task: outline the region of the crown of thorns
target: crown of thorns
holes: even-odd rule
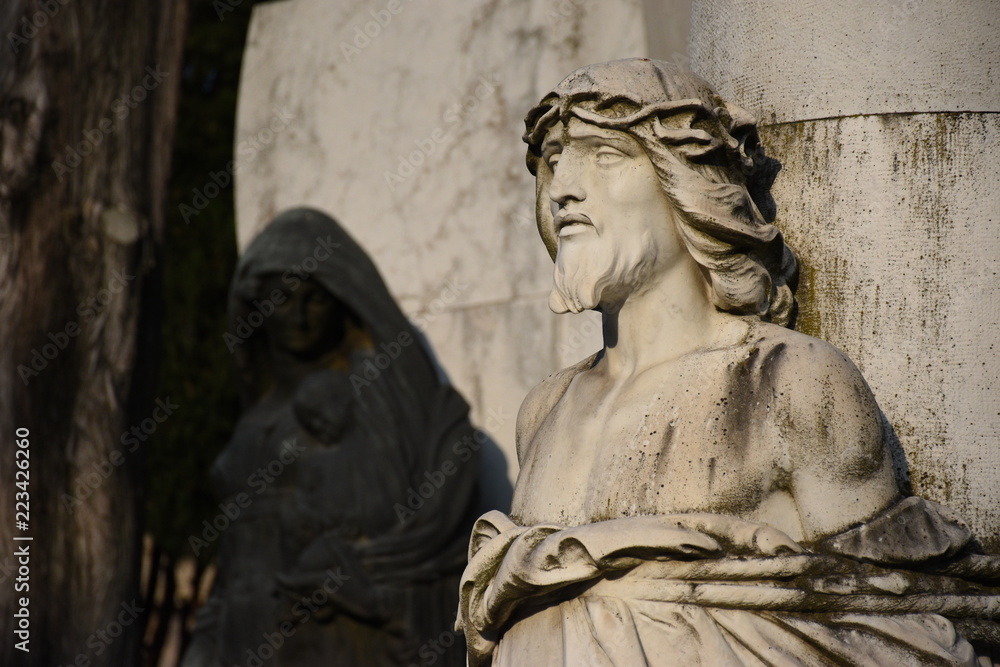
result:
[[[574,118],[599,127],[636,134],[635,128],[648,127],[655,139],[669,146],[692,162],[707,162],[724,153],[729,165],[746,175],[754,170],[754,152],[759,143],[754,119],[741,109],[730,109],[721,98],[718,106],[711,106],[696,98],[669,100],[643,104],[623,95],[608,97],[592,92],[567,95],[550,94],[525,117],[526,131],[522,138],[529,148],[527,157],[528,169],[535,175],[541,152],[541,144],[548,130],[558,122],[566,124]]]

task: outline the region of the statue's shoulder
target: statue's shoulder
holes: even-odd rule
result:
[[[834,379],[864,382],[860,371],[845,353],[827,341],[778,325],[760,322],[754,326],[749,342],[754,351],[759,357],[765,371],[781,382],[808,383],[815,381],[825,382]]]
[[[574,376],[580,372],[591,368],[600,353],[595,354],[571,366],[556,372],[549,376],[528,393],[521,406],[518,413],[516,431],[516,443],[519,462],[523,458],[523,450],[531,440],[540,425],[566,391]]]
[[[863,458],[881,460],[883,437],[882,417],[873,393],[858,368],[844,352],[824,340],[771,324],[764,324],[759,327],[756,345],[761,383],[771,395],[769,417],[777,427],[777,431],[791,445],[800,444],[804,458],[815,458],[816,463],[829,469],[832,456],[842,456],[848,450]]]

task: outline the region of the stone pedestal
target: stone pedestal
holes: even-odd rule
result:
[[[1000,5],[994,2],[951,3],[946,0],[810,3],[779,0],[698,0],[693,7],[691,42],[692,68],[716,85],[722,95],[744,106],[762,120],[762,141],[784,165],[772,191],[778,204],[778,223],[802,260],[799,330],[824,338],[844,350],[861,368],[906,451],[913,492],[948,505],[966,518],[988,548],[1000,551],[1000,358],[996,349],[1000,324],[1000,188],[1000,40]]]

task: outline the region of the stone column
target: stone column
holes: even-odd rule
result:
[[[955,3],[948,0],[843,0],[833,3],[791,0],[695,0],[690,51],[693,67],[730,99],[758,115],[765,147],[784,164],[773,189],[778,206],[778,222],[802,261],[799,329],[828,340],[845,351],[862,369],[907,454],[913,492],[948,505],[964,516],[989,549],[1000,552],[1000,296],[1000,42],[1000,3],[990,0]]]

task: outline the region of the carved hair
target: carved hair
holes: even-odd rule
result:
[[[773,223],[774,207],[769,190],[780,165],[763,153],[753,117],[740,108],[725,101],[703,80],[668,63],[643,59],[630,59],[588,66],[569,75],[526,116],[527,165],[536,180],[536,217],[540,233],[551,257],[555,258],[557,237],[548,200],[548,188],[553,174],[541,156],[541,145],[548,129],[561,120],[564,124],[573,118],[601,127],[626,132],[637,140],[649,156],[665,193],[677,212],[679,232],[695,261],[709,272],[713,301],[718,309],[739,314],[755,314],[768,321],[792,327],[797,306],[794,296],[798,268],[796,258]]]

